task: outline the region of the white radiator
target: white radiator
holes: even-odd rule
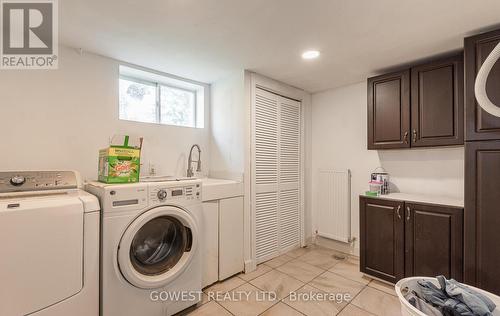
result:
[[[319,170],[319,177],[317,195],[317,215],[317,234],[320,236],[348,243],[351,241],[351,223],[350,170],[343,171],[325,170]]]

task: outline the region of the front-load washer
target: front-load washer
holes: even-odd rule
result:
[[[99,316],[99,203],[96,197],[80,189],[81,183],[78,173],[69,171],[31,171],[29,172],[0,172],[0,239],[2,243],[0,259],[0,315],[11,316],[27,315],[40,316]]]
[[[94,182],[87,185],[85,189],[99,197],[102,206],[101,249],[101,316],[157,316],[172,315],[197,303],[201,298],[201,262],[200,251],[201,181],[197,180],[175,181],[126,184],[106,184]]]

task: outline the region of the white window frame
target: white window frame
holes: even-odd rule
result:
[[[205,113],[207,109],[206,103],[208,99],[206,96],[208,93],[209,85],[191,80],[150,70],[144,70],[137,67],[132,67],[125,65],[120,65],[119,75],[119,79],[121,79],[155,87],[156,91],[155,102],[156,100],[155,122],[150,124],[154,124],[190,128],[204,128],[205,124]],[[194,125],[190,126],[165,123],[161,121],[161,86],[186,91],[194,94]],[[122,120],[137,122],[133,120],[119,119]]]

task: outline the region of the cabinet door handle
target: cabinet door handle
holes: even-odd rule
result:
[[[407,208],[407,215],[406,220],[409,221],[410,220],[411,210],[409,206]]]
[[[402,205],[398,205],[397,210],[397,215],[400,220],[401,218],[400,212],[401,206]]]
[[[417,141],[417,132],[415,128],[413,131],[413,143],[416,143]]]
[[[408,134],[409,134],[407,130],[404,134],[404,138],[403,136],[404,142],[406,144],[408,144]]]

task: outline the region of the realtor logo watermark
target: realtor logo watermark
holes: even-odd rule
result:
[[[30,1],[8,0],[0,0],[1,32],[0,68],[5,69],[57,69],[58,65],[58,11],[57,0],[34,0]]]

